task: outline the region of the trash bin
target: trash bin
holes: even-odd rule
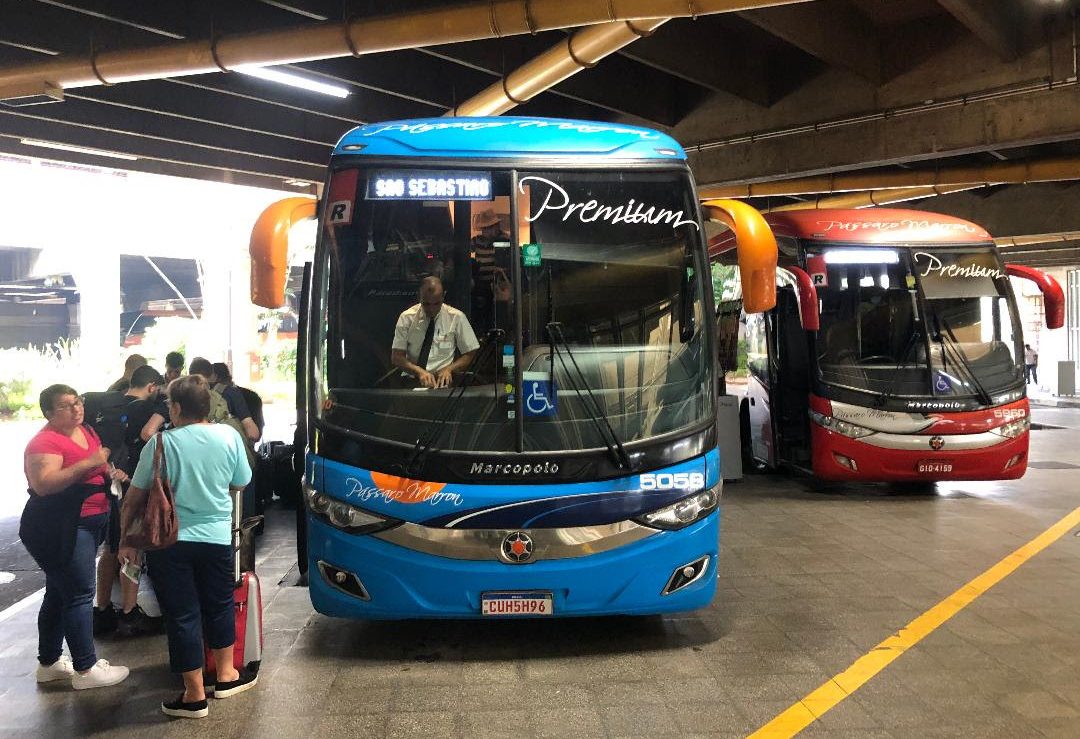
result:
[[[1057,366],[1057,395],[1062,396],[1070,396],[1076,394],[1076,365],[1075,361],[1058,361]]]

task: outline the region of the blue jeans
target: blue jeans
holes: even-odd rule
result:
[[[165,617],[172,672],[181,673],[204,667],[204,642],[211,650],[232,646],[235,641],[234,572],[233,548],[229,545],[180,541],[166,549],[147,552],[148,570]]]
[[[105,537],[109,516],[105,513],[80,519],[71,560],[63,567],[46,572],[46,589],[38,617],[39,647],[38,661],[43,665],[52,665],[61,656],[63,643],[66,638],[75,669],[82,672],[89,669],[97,662],[92,627],[92,607],[96,584],[95,553]]]

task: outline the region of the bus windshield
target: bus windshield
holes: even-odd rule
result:
[[[703,248],[689,178],[682,172],[370,169],[339,170],[330,181],[322,220],[320,310],[323,320],[318,375],[320,418],[336,426],[382,439],[413,444],[436,422],[442,427],[433,449],[494,452],[596,449],[609,443],[600,427],[607,422],[621,443],[645,439],[707,420],[712,404],[702,285]],[[393,358],[397,349],[415,366],[423,349],[428,310],[438,310],[426,357],[429,370],[458,363],[445,387],[425,388]],[[438,309],[417,292],[428,277],[439,277],[444,293]]]
[[[828,247],[817,253],[807,253],[808,271],[819,273],[818,293],[821,304],[821,327],[817,339],[817,361],[820,380],[827,384],[892,397],[975,397],[988,404],[990,395],[1013,389],[1023,379],[1019,362],[1017,317],[1004,272],[992,247],[945,249]]]

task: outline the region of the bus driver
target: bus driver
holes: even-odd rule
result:
[[[452,382],[452,373],[467,367],[479,345],[473,330],[464,313],[443,302],[445,292],[441,279],[430,276],[423,279],[419,288],[419,303],[402,312],[396,322],[391,357],[392,363],[417,379],[423,387],[432,388],[449,387]]]

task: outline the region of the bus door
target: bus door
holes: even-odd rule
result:
[[[771,409],[777,457],[780,461],[803,467],[809,467],[811,459],[810,450],[810,434],[808,410],[810,387],[809,362],[807,335],[800,320],[800,307],[793,287],[783,287],[777,290],[777,305],[773,312],[774,318],[769,327],[772,334],[769,338],[769,346],[772,358]]]
[[[777,356],[772,341],[775,332],[769,328],[775,319],[773,310],[763,313],[745,315],[745,330],[747,350],[747,363],[749,375],[744,408],[744,431],[746,435],[745,444],[752,459],[771,467],[776,464],[773,423],[771,408],[771,389],[774,384],[774,375],[771,358]]]

